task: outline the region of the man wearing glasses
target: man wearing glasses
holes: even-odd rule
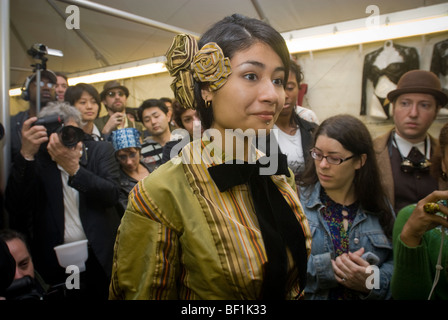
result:
[[[95,124],[108,141],[110,136],[111,132],[118,129],[127,128],[135,128],[143,134],[144,129],[141,123],[130,120],[126,115],[127,99],[129,95],[129,91],[126,86],[121,85],[116,79],[108,82],[104,84],[103,90],[100,95],[101,100],[107,110],[108,114],[95,120]]]
[[[20,150],[21,149],[22,129],[23,122],[32,117],[36,116],[37,112],[37,89],[40,89],[40,109],[46,106],[48,102],[55,101],[55,86],[57,82],[56,74],[52,71],[48,69],[41,71],[41,78],[39,86],[37,85],[36,80],[37,73],[35,73],[27,77],[22,89],[21,99],[29,102],[29,109],[18,113],[10,118],[11,132],[11,159],[13,160]]]

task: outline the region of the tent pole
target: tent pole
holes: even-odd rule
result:
[[[185,33],[198,38],[201,36],[199,34],[180,28],[163,23],[127,12],[89,1],[83,0],[58,0],[58,1],[67,3],[75,5],[113,16],[145,25],[153,27],[166,31],[178,34],[179,33]]]
[[[258,1],[259,0],[251,0],[252,4],[257,12],[257,13],[262,21],[266,22],[266,23],[270,24],[268,19]]]
[[[6,215],[4,211],[3,202],[4,192],[6,188],[6,184],[9,173],[11,159],[10,158],[10,119],[9,96],[10,74],[10,61],[9,57],[10,49],[9,37],[10,11],[10,0],[2,0],[0,3],[0,82],[0,105],[1,107],[0,122],[4,129],[5,134],[0,143],[2,150],[0,154],[0,162],[1,166],[0,173],[0,190],[1,194],[0,223],[0,227],[7,227],[8,223]]]
[[[109,66],[110,66],[110,63],[86,35],[78,29],[73,29],[73,30],[95,54],[95,58],[102,61],[104,65]],[[46,0],[61,17],[64,21],[67,17],[54,2],[53,0]]]

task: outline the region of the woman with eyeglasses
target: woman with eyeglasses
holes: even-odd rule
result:
[[[138,130],[134,128],[124,128],[112,132],[112,141],[115,151],[115,155],[120,167],[120,185],[121,189],[119,201],[122,207],[122,214],[125,211],[127,206],[129,193],[138,181],[140,181],[151,173],[149,166],[141,160],[141,151],[140,134]]]
[[[299,181],[301,201],[308,219],[312,235],[312,244],[311,255],[308,261],[308,275],[304,298],[321,300],[384,299],[390,298],[390,281],[393,269],[393,260],[391,236],[394,219],[394,212],[387,199],[381,183],[371,137],[367,127],[358,119],[349,115],[339,115],[328,118],[316,129],[313,146],[310,152],[311,158],[307,163],[305,170]]]

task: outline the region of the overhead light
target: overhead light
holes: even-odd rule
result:
[[[103,82],[120,79],[131,78],[166,72],[167,72],[165,65],[166,57],[162,57],[152,58],[129,63],[92,70],[85,72],[67,75],[69,86],[75,85],[78,83],[94,83]],[[9,96],[19,96],[21,93],[21,88],[9,89]]]
[[[55,49],[47,48],[47,54],[54,56],[63,57],[63,52],[60,50]]]
[[[393,13],[386,15],[380,15],[378,26],[366,26],[366,18],[349,21],[345,22],[289,32],[282,34],[287,43],[290,53],[295,53],[320,50],[355,45],[372,42],[388,40],[433,33],[448,31],[448,4],[438,5]]]
[[[130,78],[154,74],[160,73],[167,72],[167,70],[164,63],[160,62],[156,62],[132,67],[117,69],[119,70],[103,70],[91,71],[87,74],[74,76],[68,75],[68,85],[74,85],[81,82],[86,83],[95,83],[102,82],[119,79]]]

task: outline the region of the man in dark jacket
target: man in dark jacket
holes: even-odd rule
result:
[[[77,109],[65,103],[50,103],[40,112],[39,117],[49,119],[50,116],[62,116],[64,124],[50,123],[45,125],[33,125],[37,119],[32,117],[24,122],[22,130],[22,146],[20,152],[15,157],[6,188],[6,207],[9,214],[11,227],[25,234],[30,240],[32,255],[36,266],[46,282],[52,285],[64,283],[69,275],[65,273],[65,269],[59,266],[54,247],[66,243],[87,239],[89,246],[89,257],[86,263],[86,271],[81,273],[81,279],[85,279],[88,296],[107,298],[112,263],[113,247],[120,219],[115,207],[118,203],[120,189],[118,165],[115,160],[113,146],[108,142],[94,141],[86,137],[80,128],[81,116]]]
[[[431,162],[430,160],[434,152],[438,147],[438,139],[430,135],[428,131],[441,109],[448,102],[448,97],[441,89],[440,81],[434,73],[424,70],[413,70],[404,74],[400,79],[396,89],[388,92],[388,98],[392,103],[394,128],[374,139],[374,146],[378,163],[380,163],[380,173],[387,195],[397,214],[406,206],[417,202],[435,190],[441,189],[445,181],[432,176],[430,170]]]
[[[11,117],[10,121],[11,129],[11,156],[13,161],[18,152],[20,151],[21,145],[21,130],[24,121],[31,117],[35,117],[39,110],[46,106],[47,103],[55,100],[55,91],[54,87],[57,82],[56,74],[52,71],[47,69],[41,72],[41,83],[37,86],[36,80],[37,74],[35,73],[27,77],[27,78],[23,87],[21,97],[24,100],[29,102],[29,109],[18,113]],[[40,91],[40,107],[37,106],[37,95],[39,89]]]

